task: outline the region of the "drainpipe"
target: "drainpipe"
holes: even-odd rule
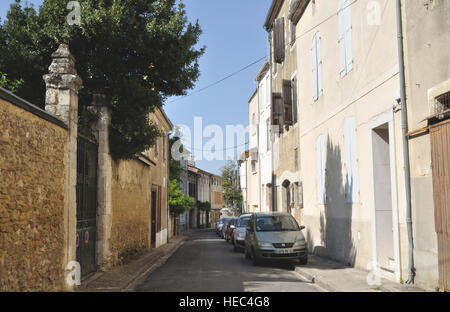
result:
[[[266,27],[266,31],[270,34],[268,36],[269,60],[270,82],[270,89],[271,115],[273,112],[272,113],[273,102],[272,104],[273,98],[273,80],[272,82],[273,74],[273,68],[272,45],[272,34],[270,29]],[[272,211],[276,211],[276,181],[274,173],[274,161],[273,163],[274,155],[274,150],[272,138],[273,136],[273,126],[271,123],[272,129],[272,131],[270,131],[271,136],[270,140],[271,144],[271,154],[272,184],[271,189],[272,187]]]
[[[405,184],[406,202],[406,221],[408,237],[409,247],[408,279],[405,284],[413,284],[415,275],[414,260],[414,255],[413,253],[414,249],[411,210],[411,196],[410,173],[409,150],[409,143],[406,135],[408,130],[407,110],[406,103],[405,74],[404,56],[403,37],[401,5],[401,0],[396,0],[397,26],[398,52],[399,73],[400,79],[401,112],[402,124],[402,139],[404,163]]]

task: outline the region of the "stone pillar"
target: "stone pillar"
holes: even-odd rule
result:
[[[69,272],[66,267],[70,262],[76,260],[76,187],[77,163],[78,102],[78,92],[82,85],[82,81],[78,75],[75,66],[75,59],[71,54],[67,45],[61,44],[57,50],[52,55],[52,62],[49,68],[49,74],[43,76],[46,86],[45,110],[63,121],[68,126],[68,139],[66,145],[65,161],[66,169],[64,208],[65,248],[64,259],[63,263],[66,277]]]
[[[94,94],[93,99],[93,106],[99,116],[96,126],[98,137],[98,189],[97,196],[98,200],[97,213],[97,242],[96,246],[97,258],[97,262],[99,269],[104,271],[110,268],[111,262],[111,255],[110,244],[112,221],[112,202],[111,198],[112,190],[112,160],[109,152],[109,127],[111,120],[111,111],[107,104],[105,95],[99,94]]]

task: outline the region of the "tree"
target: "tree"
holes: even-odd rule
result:
[[[180,141],[178,134],[175,134],[169,137],[169,177],[171,181],[173,179],[180,180],[180,175],[183,171],[184,170],[181,166],[181,164],[179,160],[173,158],[172,151],[174,144]],[[184,148],[182,144],[179,149],[179,152],[182,153]]]
[[[241,205],[242,201],[242,193],[240,189],[238,180],[239,178],[239,173],[238,166],[237,162],[232,162],[234,161],[229,160],[227,164],[221,168],[222,183],[224,200],[227,206],[235,206],[236,204],[238,210],[237,213],[240,214],[242,213],[242,209]]]
[[[112,122],[110,130],[110,153],[116,158],[132,158],[153,145],[158,134],[156,127],[149,120],[149,114],[157,107],[161,107],[168,96],[183,95],[192,88],[199,75],[198,59],[204,52],[204,47],[196,48],[201,31],[198,21],[194,24],[188,23],[184,6],[181,2],[176,7],[176,0],[86,0],[81,2],[81,24],[70,26],[67,22],[67,0],[45,0],[38,13],[33,7],[22,7],[20,0],[10,6],[6,21],[0,26],[0,70],[8,74],[12,80],[23,79],[25,82],[18,95],[42,107],[44,106],[45,87],[42,76],[47,73],[51,60],[51,55],[61,43],[67,43],[77,62],[76,67],[83,81],[83,87],[80,91],[80,109],[92,103],[92,96],[97,93],[104,94],[112,110]]]
[[[6,74],[0,72],[0,87],[7,89],[12,92],[14,93],[18,91],[23,84],[24,81],[22,79],[13,81],[9,80]]]
[[[176,216],[178,216],[183,213],[190,210],[194,205],[194,199],[187,195],[183,194],[180,188],[179,181],[174,179],[175,180],[170,180],[169,185],[169,201],[170,213]]]

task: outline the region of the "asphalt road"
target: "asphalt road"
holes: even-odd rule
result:
[[[137,287],[136,291],[151,292],[240,292],[246,291],[253,292],[315,292],[319,291],[313,284],[303,281],[290,265],[264,264],[260,266],[253,266],[250,260],[245,259],[243,253],[235,253],[231,244],[227,243],[218,237],[213,230],[205,230],[191,233],[183,245],[167,260],[166,264],[157,269],[150,275]]]

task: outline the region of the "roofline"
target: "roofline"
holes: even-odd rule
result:
[[[248,101],[248,104],[250,104],[250,103],[257,93],[258,91],[258,89],[255,89],[255,90]]]
[[[284,1],[285,0],[273,0],[271,6],[267,15],[264,23],[264,27],[268,32],[272,29],[272,25],[273,21],[274,20],[276,15],[280,9]]]
[[[35,105],[21,98],[9,91],[1,87],[0,88],[0,98],[7,102],[16,106],[37,116],[45,120],[53,123],[61,127],[61,128],[68,129],[68,126],[60,119],[51,114]]]
[[[222,176],[214,174],[206,171],[195,166],[188,166],[188,169],[194,169],[197,171],[193,171],[191,172],[198,173],[202,173],[210,176],[222,178],[220,177]]]
[[[294,24],[297,24],[303,15],[310,1],[311,0],[293,0],[291,3],[288,18],[291,19]]]
[[[170,128],[171,131],[174,127],[173,123],[171,121],[166,114],[163,108],[164,107],[157,107],[157,108],[161,113],[163,116],[165,120],[168,124]]]
[[[259,82],[261,81],[263,76],[269,71],[269,63],[270,62],[266,61],[265,62],[261,67],[258,72],[255,78],[255,81]]]

